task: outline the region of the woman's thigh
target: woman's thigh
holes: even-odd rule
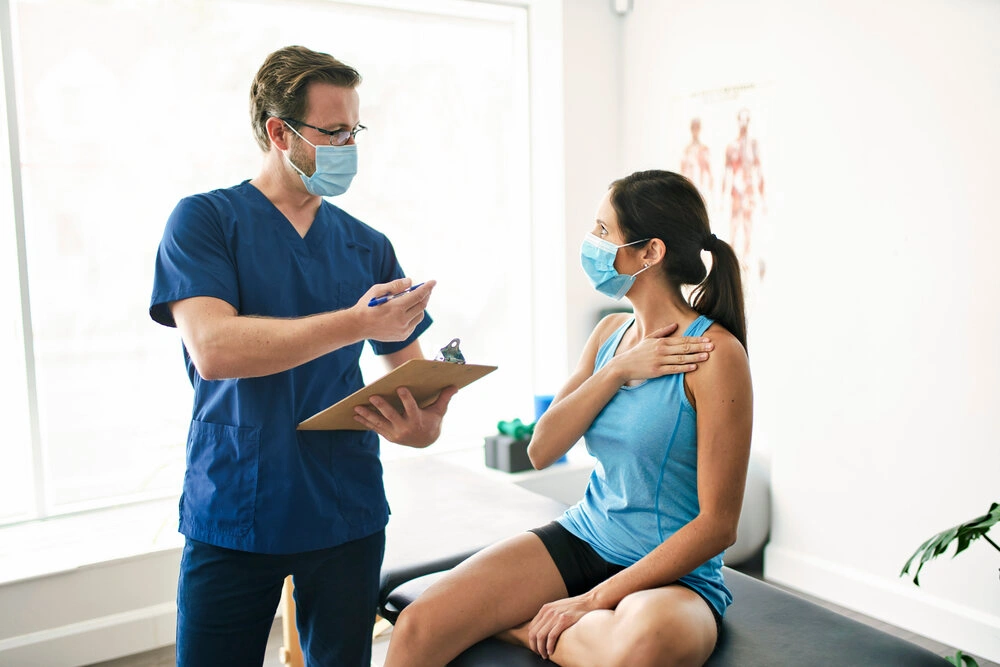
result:
[[[425,650],[449,660],[472,644],[530,620],[544,603],[567,596],[566,589],[559,572],[541,540],[533,533],[524,533],[505,540],[478,553],[462,563],[432,585],[404,611],[393,631],[393,643],[411,644],[408,648],[421,652]]]
[[[633,593],[625,597],[613,612],[591,612],[561,635],[552,659],[563,667],[625,665],[639,667],[646,665],[703,665],[715,648],[718,632],[715,618],[707,602],[691,589],[677,584]]]

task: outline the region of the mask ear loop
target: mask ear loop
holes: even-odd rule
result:
[[[302,170],[291,160],[290,154],[290,148],[286,153],[286,160],[298,174],[304,178],[311,178]],[[316,150],[317,146],[308,141],[287,122],[282,120],[283,123],[296,135],[303,141],[311,146]]]
[[[314,144],[306,139],[287,122],[286,121],[282,121],[289,129],[301,139],[314,148],[317,148],[317,145]]]
[[[634,274],[631,275],[633,279],[641,273],[646,270],[652,266],[647,262],[643,262],[643,268]],[[647,238],[627,244],[624,244],[622,247],[653,240],[652,238]]]
[[[651,267],[649,263],[643,263],[643,268],[634,274],[632,274],[632,278],[634,278],[641,273]]]

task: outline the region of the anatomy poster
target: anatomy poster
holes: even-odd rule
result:
[[[702,194],[708,208],[713,232],[732,246],[739,258],[749,307],[767,272],[768,200],[772,185],[768,173],[770,140],[768,122],[768,102],[771,88],[765,84],[742,84],[689,94],[675,100],[671,117],[670,142],[672,149],[668,164],[691,180]]]

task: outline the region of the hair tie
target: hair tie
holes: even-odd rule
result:
[[[712,251],[716,245],[718,241],[717,237],[713,232],[706,237],[706,239],[703,244],[703,249],[707,251]]]

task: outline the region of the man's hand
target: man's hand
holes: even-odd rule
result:
[[[411,278],[402,278],[391,282],[372,286],[352,308],[361,320],[365,338],[387,342],[405,341],[424,318],[424,312],[436,281],[429,280],[413,291],[376,306],[368,306],[370,299],[399,293],[413,285]]]
[[[372,407],[356,407],[354,419],[363,426],[374,431],[386,439],[397,444],[419,448],[423,448],[435,442],[440,434],[441,422],[451,399],[458,390],[456,386],[448,386],[442,390],[435,402],[423,409],[419,407],[409,390],[405,387],[397,388],[397,394],[402,402],[403,414],[399,413],[388,401],[377,395],[371,397],[369,401]]]
[[[673,337],[669,335],[677,330],[677,324],[674,323],[651,332],[641,341],[625,353],[615,356],[609,364],[621,378],[623,384],[630,381],[650,379],[667,375],[695,371],[698,363],[707,360],[714,346],[708,337]]]

